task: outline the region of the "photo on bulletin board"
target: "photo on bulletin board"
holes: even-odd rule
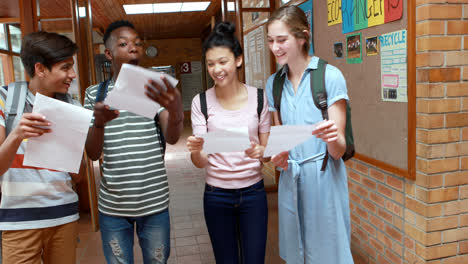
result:
[[[343,58],[343,43],[341,42],[336,42],[338,43],[334,43],[334,48],[333,46],[334,54],[335,58]]]
[[[366,38],[366,55],[369,56],[378,55],[378,38],[379,37],[376,36],[372,37]]]
[[[362,63],[362,51],[361,38],[362,34],[361,33],[357,33],[357,34],[348,35],[346,38],[346,42],[347,48],[346,47],[347,53],[347,63],[350,64],[358,63]]]

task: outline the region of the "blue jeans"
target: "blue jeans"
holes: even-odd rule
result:
[[[251,186],[240,189],[223,189],[206,184],[204,195],[204,214],[214,253],[217,264],[264,264],[267,232],[268,213],[266,195],[263,180]]]
[[[157,264],[165,264],[169,258],[170,252],[170,228],[169,211],[167,209],[162,212],[146,216],[138,217],[117,217],[99,213],[99,221],[103,250],[107,263],[112,264],[134,264],[133,250],[134,242],[134,226],[136,223],[136,230],[143,257],[143,262],[146,264],[152,263]]]

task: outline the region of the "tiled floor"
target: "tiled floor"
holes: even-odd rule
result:
[[[192,164],[185,146],[185,140],[191,130],[186,129],[180,141],[174,146],[168,145],[166,152],[166,160],[170,189],[171,241],[171,254],[168,264],[202,264],[215,263],[210,241],[204,220],[202,204],[204,181],[204,170],[195,168]],[[77,264],[106,264],[102,251],[100,234],[91,230],[89,214],[83,214],[79,222],[79,236],[80,242],[77,251]],[[268,193],[268,204],[269,210],[267,250],[265,264],[276,264],[285,263],[278,257],[278,231],[277,208],[277,192]],[[142,263],[142,258],[139,246],[136,241],[134,249],[135,263]]]
[[[191,131],[186,130],[180,141],[174,146],[168,145],[166,152],[166,164],[168,171],[170,190],[171,240],[171,255],[168,263],[175,264],[202,264],[215,263],[210,241],[204,219],[202,201],[205,175],[204,170],[195,168],[191,162],[185,146],[185,140]],[[90,214],[82,214],[79,223],[79,237],[80,241],[77,252],[77,264],[98,264],[105,263],[101,245],[100,233],[91,231]],[[268,193],[268,200],[269,212],[268,235],[267,254],[265,263],[271,264],[284,263],[278,256],[278,247],[277,243],[278,233],[276,197],[276,193]],[[137,242],[134,248],[135,263],[142,263],[142,258],[139,246]]]

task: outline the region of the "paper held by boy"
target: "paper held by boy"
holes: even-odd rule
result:
[[[37,93],[35,99],[33,113],[41,113],[51,124],[51,132],[44,134],[39,137],[29,138],[27,142],[24,157],[23,165],[50,169],[67,172],[78,173],[80,166],[84,147],[89,127],[93,114],[93,112],[84,108],[57,100]]]
[[[123,64],[113,88],[108,94],[104,102],[106,104],[113,108],[121,110],[126,110],[133,113],[153,119],[160,107],[160,105],[153,101],[145,95],[145,86],[150,79],[152,79],[166,90],[168,89],[160,78],[163,74],[174,88],[178,84],[178,80],[167,74],[157,72],[138,66],[127,64]]]
[[[294,125],[272,126],[271,128],[267,146],[264,153],[264,157],[269,157],[284,151],[288,151],[301,144],[313,136],[312,131],[316,128],[318,123],[311,125]],[[250,147],[250,142],[247,127],[240,127],[227,130],[214,131],[201,135],[196,136],[204,139],[203,152],[206,154],[225,152],[240,152],[244,151]]]

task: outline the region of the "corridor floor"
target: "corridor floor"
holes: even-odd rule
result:
[[[186,129],[182,137],[176,145],[168,145],[166,152],[166,163],[170,189],[171,244],[171,254],[168,263],[173,264],[210,264],[215,262],[203,214],[203,194],[205,171],[194,167],[190,160],[185,144],[191,129]],[[77,264],[106,264],[103,254],[99,232],[92,232],[90,214],[82,214],[79,223],[79,243],[77,251]],[[278,243],[277,196],[276,192],[268,193],[268,204],[269,210],[267,251],[265,263],[271,264],[284,263],[278,256]],[[134,249],[135,263],[142,263],[141,253],[136,236]]]

